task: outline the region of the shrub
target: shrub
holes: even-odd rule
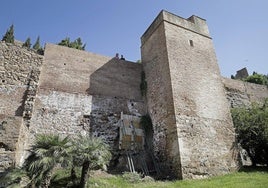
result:
[[[137,183],[141,181],[141,175],[139,173],[135,172],[134,173],[130,172],[125,172],[122,176],[124,180],[130,183]]]
[[[66,39],[60,40],[62,41],[58,43],[58,45],[65,46],[67,47],[76,49],[81,50],[85,50],[85,48],[86,44],[83,44],[81,39],[80,37],[75,40],[72,42],[71,42],[69,37],[64,38]]]
[[[247,82],[253,83],[257,84],[266,85],[268,86],[268,77],[264,75],[260,74],[254,72],[253,75],[248,76],[245,80]]]
[[[234,124],[237,136],[237,140],[241,145],[248,153],[252,161],[253,167],[257,164],[268,164],[268,98],[263,105],[254,104],[249,108],[235,108],[231,110]]]

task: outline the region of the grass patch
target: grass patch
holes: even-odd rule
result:
[[[145,178],[137,179],[137,175],[131,176],[131,174],[119,175],[112,175],[108,174],[104,175],[93,175],[89,178],[88,183],[88,187],[92,188],[96,187],[101,188],[99,187],[108,188],[134,188],[132,187],[156,188],[160,187],[173,188],[177,187],[184,188],[213,188],[217,187],[226,188],[264,188],[268,186],[268,169],[262,168],[244,168],[238,172],[226,175],[200,180],[193,180],[171,181],[154,181],[150,178]],[[64,174],[68,175],[70,174],[62,171],[58,176],[59,177],[58,181],[64,181],[64,183],[57,182],[57,185],[63,185],[67,183],[67,179],[64,176]]]

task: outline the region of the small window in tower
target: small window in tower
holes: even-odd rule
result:
[[[193,41],[194,40],[189,40],[189,43],[192,48],[194,46]]]

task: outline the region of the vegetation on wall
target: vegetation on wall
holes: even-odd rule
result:
[[[254,166],[257,164],[268,164],[268,98],[264,104],[260,105],[256,104],[252,104],[251,108],[235,108],[231,110],[233,120],[237,136],[237,141],[247,152],[252,161],[252,165]]]
[[[82,42],[82,40],[80,37],[74,40],[75,41],[70,41],[70,38],[68,37],[64,38],[66,39],[60,40],[62,41],[58,43],[58,45],[65,46],[76,49],[81,50],[85,50],[86,44]],[[14,39],[14,25],[12,24],[5,34],[2,39],[2,41],[6,41],[5,42],[14,44],[15,40]],[[40,37],[38,36],[36,41],[32,47],[38,54],[43,55],[44,55],[44,50],[40,43]],[[30,40],[29,36],[23,44],[22,47],[29,49],[31,48],[31,38]]]
[[[76,49],[81,50],[85,50],[86,44],[83,44],[83,43],[80,37],[74,40],[75,41],[70,41],[70,38],[66,37],[65,39],[61,40],[62,41],[58,43],[58,45],[65,46]],[[14,44],[14,25],[12,24],[5,34],[2,39],[2,41],[6,41],[5,42]],[[44,55],[44,50],[41,45],[40,42],[40,37],[38,36],[36,41],[32,47],[38,54],[43,55]],[[22,47],[29,49],[31,48],[31,38],[30,40],[29,36],[23,44]]]
[[[73,41],[70,41],[70,38],[66,37],[65,39],[61,40],[62,41],[58,43],[58,45],[65,46],[70,48],[74,48],[80,50],[85,50],[86,44],[83,44],[83,43],[80,37]]]
[[[253,72],[253,74],[247,77],[244,81],[257,84],[266,85],[268,86],[268,75],[259,74],[255,72]]]
[[[14,25],[12,24],[5,34],[2,39],[2,41],[6,41],[5,42],[14,44]]]
[[[40,37],[38,36],[36,41],[33,46],[33,49],[37,50],[41,48],[40,43]]]
[[[141,79],[140,88],[141,94],[142,96],[146,96],[147,90],[147,84],[146,80],[145,73],[143,70],[141,73]]]
[[[36,41],[33,46],[33,49],[37,51],[38,54],[43,55],[44,55],[44,50],[40,44],[40,37],[38,36]]]
[[[2,40],[3,41],[7,43],[11,43],[13,44],[15,43],[14,34],[14,25],[12,24],[3,37]],[[40,37],[38,36],[36,41],[33,46],[33,48],[38,54],[43,55],[44,55],[44,50],[40,44]],[[28,49],[32,48],[31,47],[31,39],[28,37],[24,43],[23,42],[22,47],[24,47]]]
[[[31,41],[29,37],[28,37],[24,43],[23,43],[22,47],[26,47],[28,49],[32,48],[31,47]]]
[[[248,76],[248,77],[241,79],[243,81],[257,84],[264,85],[268,86],[268,73],[267,75],[261,74],[258,73],[254,71],[253,74]],[[233,75],[231,75],[231,79],[238,79]]]

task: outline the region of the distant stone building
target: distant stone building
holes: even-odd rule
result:
[[[194,178],[201,178],[228,173],[237,169],[237,154],[234,130],[230,113],[230,107],[248,105],[254,101],[262,101],[268,97],[268,91],[267,87],[221,77],[211,37],[205,20],[196,16],[185,19],[165,11],[161,12],[146,31],[141,38],[141,47],[142,63],[135,63],[114,58],[51,44],[46,44],[44,56],[37,55],[34,51],[15,45],[0,42],[0,170],[4,170],[13,165],[21,165],[27,155],[27,150],[32,143],[37,133],[66,135],[89,134],[103,138],[111,147],[114,155],[111,164],[112,169],[129,170],[142,170],[146,175],[152,171],[166,177],[183,179]],[[152,125],[149,132],[144,131],[137,122],[147,114],[151,117]],[[143,86],[141,91],[141,82]]]
[[[235,74],[235,79],[243,79],[248,77],[249,76],[248,72],[246,68],[244,68],[242,69],[237,71],[236,76]]]

